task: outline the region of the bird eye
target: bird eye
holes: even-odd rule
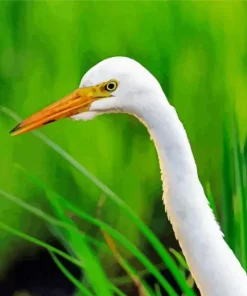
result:
[[[108,82],[105,86],[105,90],[109,91],[110,92],[114,91],[118,87],[118,83],[115,81],[112,81]]]

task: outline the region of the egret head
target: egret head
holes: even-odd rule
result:
[[[147,106],[151,103],[149,98],[154,96],[154,93],[157,93],[157,99],[162,91],[158,82],[151,73],[144,68],[141,64],[129,58],[123,57],[113,57],[102,61],[90,69],[82,78],[79,88],[59,101],[54,103],[26,119],[18,125],[11,131],[12,135],[21,134],[27,132],[63,118],[69,117],[76,120],[87,120],[104,113],[114,113],[118,112],[127,113],[134,113],[142,106]]]

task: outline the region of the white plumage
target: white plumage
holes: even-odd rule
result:
[[[247,296],[247,275],[233,253],[224,240],[222,233],[209,205],[203,189],[198,178],[197,169],[187,136],[174,108],[169,104],[158,82],[145,68],[135,61],[124,57],[114,57],[101,62],[88,71],[82,79],[80,86],[91,86],[113,78],[120,82],[117,90],[113,93],[114,97],[96,101],[91,105],[90,110],[94,116],[102,113],[123,112],[134,115],[145,124],[155,144],[159,158],[164,192],[163,199],[166,211],[175,233],[194,278],[203,296]],[[86,113],[81,113],[75,117],[83,119]]]

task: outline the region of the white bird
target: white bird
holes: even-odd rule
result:
[[[12,130],[13,135],[24,133],[61,118],[70,117],[76,120],[86,120],[91,119],[100,114],[118,112],[131,114],[138,118],[147,128],[156,146],[162,175],[163,189],[163,199],[164,205],[175,234],[198,287],[202,296],[247,296],[247,278],[246,273],[232,251],[224,240],[223,235],[210,207],[201,184],[198,178],[197,169],[189,142],[183,126],[179,119],[175,110],[169,103],[159,83],[153,75],[137,62],[129,58],[123,57],[113,57],[102,61],[89,70],[82,79],[79,88],[66,97],[29,117]]]

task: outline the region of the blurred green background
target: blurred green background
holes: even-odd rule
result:
[[[169,100],[175,107],[187,131],[198,167],[199,175],[204,186],[209,181],[219,212],[221,211],[223,142],[222,136],[224,118],[231,110],[232,106],[236,107],[240,130],[240,140],[246,136],[247,78],[247,3],[243,1],[213,2],[189,1],[114,1],[50,1],[0,2],[0,104],[9,108],[24,118],[77,88],[83,74],[96,63],[108,57],[122,55],[136,59],[158,78]],[[100,179],[129,204],[158,235],[167,247],[174,245],[173,235],[161,202],[162,190],[157,155],[146,129],[132,116],[115,114],[101,116],[90,122],[74,122],[67,119],[45,127],[40,130],[68,152],[93,174]],[[30,133],[19,137],[10,137],[9,132],[17,123],[1,112],[0,121],[0,188],[16,195],[43,209],[50,211],[43,194],[14,164],[19,164],[28,171],[33,173],[55,190],[70,199],[92,214],[96,211],[97,201],[103,193],[41,141]],[[0,196],[0,219],[12,226],[44,240],[52,234],[42,222]],[[34,252],[36,247],[1,231],[0,236],[0,275],[23,251]],[[141,248],[146,248],[138,231],[111,202],[106,202],[104,209],[104,219],[118,229]],[[87,224],[81,223],[81,229],[93,231]]]

